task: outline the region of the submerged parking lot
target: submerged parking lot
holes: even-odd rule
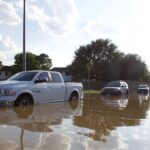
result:
[[[43,104],[22,108],[18,107],[8,107],[0,108],[0,149],[10,150],[25,149],[48,150],[52,149],[53,150],[69,150],[67,149],[76,150],[85,150],[110,149],[134,149],[139,150],[141,149],[148,150],[150,146],[149,140],[150,138],[150,100],[149,95],[144,95],[136,93],[128,96],[117,96],[113,97],[109,96],[101,96],[98,94],[88,94],[88,93],[84,96],[84,100],[80,102],[76,102],[54,103]]]

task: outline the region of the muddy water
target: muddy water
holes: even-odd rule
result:
[[[98,150],[117,149],[146,150],[150,149],[150,100],[148,95],[131,95],[128,97],[123,96],[119,97],[102,97],[98,94],[88,94],[84,96],[84,100],[78,103],[67,103],[69,102],[61,103],[52,103],[37,105],[31,107],[25,108],[0,108],[0,150],[67,150]]]

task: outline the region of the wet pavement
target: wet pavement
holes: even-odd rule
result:
[[[118,150],[116,149],[145,150],[150,150],[150,101],[149,95],[141,95],[133,94],[128,96],[114,97],[107,96],[103,97],[98,94],[86,94],[83,101],[70,103],[69,102],[61,103],[54,103],[42,104],[29,107],[25,108],[9,107],[0,108],[0,150],[69,150],[106,150],[111,149]]]

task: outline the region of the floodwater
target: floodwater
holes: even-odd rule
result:
[[[107,149],[115,150],[119,149],[142,150],[150,150],[150,102],[149,95],[131,95],[128,97],[123,96],[119,97],[102,97],[98,94],[88,94],[84,96],[84,100],[78,103],[75,102],[71,103],[66,102],[64,103],[52,103],[36,105],[31,107],[23,108],[15,108],[11,107],[5,108],[0,108],[0,150],[109,150]]]

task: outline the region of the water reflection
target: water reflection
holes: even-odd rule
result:
[[[111,131],[116,129],[117,127],[126,126],[135,126],[140,124],[140,120],[145,118],[146,116],[146,112],[148,111],[149,107],[149,101],[145,101],[147,102],[143,104],[145,105],[141,105],[140,101],[137,95],[133,94],[128,97],[100,97],[99,95],[95,95],[93,99],[93,95],[88,95],[85,100],[84,102],[82,116],[78,116],[74,118],[74,123],[76,126],[89,128],[94,130],[95,131],[86,136],[90,137],[95,140],[99,141],[103,141],[105,142],[107,136],[109,136]]]
[[[51,145],[52,149],[57,149],[60,145],[61,149],[67,149],[65,148],[69,146],[67,144],[62,143],[62,139],[66,139],[67,140],[65,135],[57,134],[53,135],[51,139],[51,137],[49,133],[54,132],[52,128],[53,126],[57,126],[61,124],[64,118],[65,119],[72,119],[72,117],[76,116],[81,115],[82,111],[82,102],[76,101],[72,102],[58,103],[47,104],[37,105],[29,107],[18,107],[12,108],[14,107],[1,108],[0,111],[0,128],[1,134],[4,136],[0,137],[0,146],[2,150],[5,149],[19,149],[23,150],[25,148],[30,147],[29,149],[33,149],[31,147],[34,149],[49,149],[49,145],[50,147]],[[19,135],[17,130],[11,130],[13,127],[17,127],[17,129],[20,129],[19,133]],[[28,139],[27,140],[25,134],[29,133]],[[17,136],[18,142],[14,136],[15,135]],[[39,133],[38,135],[34,135],[34,133]],[[48,133],[46,135],[42,134],[44,133]],[[35,144],[33,146],[33,143],[37,143]],[[10,129],[11,132],[9,132]]]
[[[123,148],[118,141],[120,139],[123,144],[123,141],[119,133],[117,132],[118,128],[131,127],[138,127],[142,124],[142,120],[147,119],[147,113],[150,107],[149,95],[140,95],[134,94],[127,96],[115,97],[111,97],[107,96],[102,97],[98,94],[92,94],[90,95],[86,94],[83,101],[76,103],[77,102],[69,103],[68,102],[62,103],[53,103],[37,105],[31,107],[23,108],[0,108],[0,149],[28,149],[47,150],[51,149],[55,150],[77,149],[81,150],[88,149],[99,149],[100,147],[103,149],[125,149],[128,144],[125,143]]]
[[[122,96],[117,96],[111,97],[113,96],[109,97],[111,96],[101,96],[101,97],[102,104],[103,102],[105,107],[110,107],[112,110],[112,108],[117,109],[125,109],[128,103],[128,97],[124,95],[120,95]]]
[[[52,125],[56,125],[61,124],[63,118],[70,118],[73,116],[79,115],[79,113],[81,113],[82,109],[81,111],[77,111],[79,110],[81,106],[81,102],[76,101],[74,102],[69,102],[71,103],[66,102],[64,103],[60,103],[44,104],[26,107],[11,107],[1,108],[0,111],[0,125],[14,125],[20,128],[21,128],[34,132],[50,132],[52,131],[50,127]]]
[[[143,102],[148,100],[149,98],[149,93],[141,94],[143,93],[139,94],[141,93],[138,94],[139,102],[141,105]]]

